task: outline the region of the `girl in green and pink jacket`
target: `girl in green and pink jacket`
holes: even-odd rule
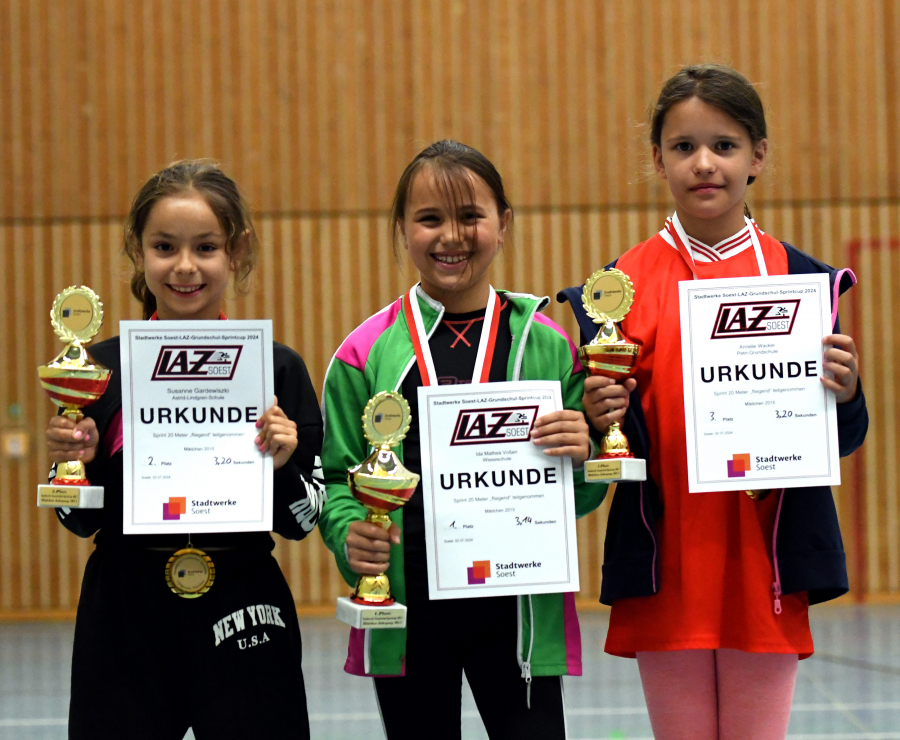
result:
[[[365,521],[366,509],[353,498],[347,483],[347,470],[365,459],[370,451],[360,420],[368,400],[382,390],[399,391],[410,404],[413,422],[405,440],[394,450],[412,472],[421,473],[417,388],[424,384],[470,383],[474,374],[489,381],[560,380],[564,409],[537,419],[531,439],[548,455],[572,457],[577,515],[582,516],[600,505],[607,486],[584,482],[583,464],[592,451],[581,405],[584,375],[573,344],[559,327],[539,313],[550,301],[530,295],[492,290],[487,271],[507,235],[512,214],[497,169],[478,151],[456,142],[444,141],[429,146],[410,163],[397,186],[392,218],[397,243],[407,250],[422,279],[410,292],[364,322],[341,345],[328,368],[323,395],[325,434],[322,458],[328,496],[320,521],[323,536],[348,584],[355,584],[358,574],[388,573],[394,598],[408,607],[407,629],[352,630],[346,671],[373,677],[388,740],[460,737],[461,678],[464,669],[490,738],[566,738],[561,675],[581,675],[580,635],[572,592],[429,601],[421,485],[405,507],[391,513],[390,531]],[[478,355],[481,331],[490,331],[493,351]],[[413,300],[422,318],[416,330]]]

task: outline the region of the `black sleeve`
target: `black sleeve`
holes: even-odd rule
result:
[[[89,354],[94,360],[112,371],[107,389],[101,398],[95,403],[82,409],[85,417],[93,418],[98,428],[99,442],[94,461],[86,465],[86,475],[93,485],[103,486],[105,490],[104,497],[121,495],[122,486],[121,475],[121,464],[112,464],[103,447],[104,436],[111,421],[121,409],[121,376],[119,356],[119,337],[113,337],[89,348]],[[95,534],[104,523],[105,513],[104,509],[73,509],[66,507],[60,507],[55,509],[59,521],[69,530],[80,537],[86,538]],[[56,465],[51,466],[48,482],[56,476]]]
[[[320,458],[323,435],[323,424],[317,397],[304,362],[298,353],[286,346],[276,343],[273,347],[275,390],[279,405],[288,417],[297,424],[298,447],[286,464],[274,473],[273,530],[287,539],[300,540],[309,534],[316,526],[326,494]]]
[[[58,507],[54,510],[60,522],[70,531],[80,537],[85,538],[91,537],[100,529],[103,519],[103,509],[84,509],[64,507]],[[57,467],[54,462],[48,475],[48,483],[52,482],[56,474]],[[88,472],[88,477],[94,485],[99,484]]]

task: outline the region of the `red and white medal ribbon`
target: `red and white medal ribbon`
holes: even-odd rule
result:
[[[666,229],[674,241],[679,252],[691,271],[695,280],[700,279],[696,272],[695,264],[691,252],[686,246],[689,242],[688,237],[681,224],[676,211],[672,216],[671,223],[666,225]],[[768,274],[761,246],[759,230],[755,222],[745,216],[745,222],[750,228],[750,236],[756,257],[760,276],[766,277]]]
[[[403,308],[412,341],[423,386],[437,386],[438,381],[423,320],[416,293],[419,286],[415,285],[403,298]],[[494,289],[490,287],[483,329],[480,338],[472,380],[473,384],[488,381],[498,329],[501,310],[499,297]]]

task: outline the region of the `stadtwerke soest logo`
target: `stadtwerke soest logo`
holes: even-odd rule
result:
[[[469,585],[484,584],[486,579],[491,577],[491,564],[489,560],[473,561],[472,566],[467,568],[468,582]]]
[[[728,478],[741,477],[745,477],[746,473],[751,470],[751,462],[749,453],[733,454],[733,458],[727,461]]]
[[[168,501],[163,503],[163,521],[180,520],[181,515],[186,514],[186,497],[170,497]]]

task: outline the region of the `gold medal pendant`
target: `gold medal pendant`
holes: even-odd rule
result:
[[[169,559],[166,565],[165,572],[166,583],[173,592],[183,598],[191,599],[196,598],[209,591],[215,579],[215,567],[210,557],[201,550],[191,547],[189,543],[187,548],[176,551]]]

